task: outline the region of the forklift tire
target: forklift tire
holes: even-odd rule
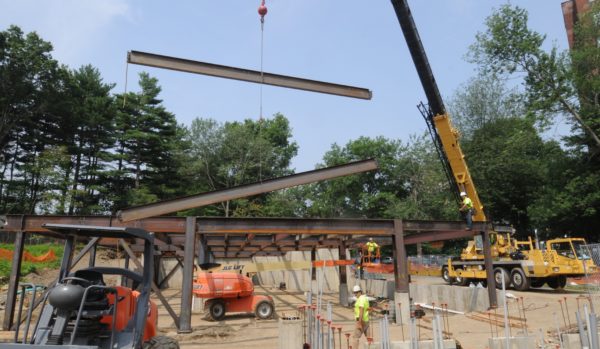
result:
[[[173,338],[166,336],[155,336],[148,341],[143,344],[143,349],[179,349],[179,345],[177,341]]]
[[[531,281],[525,274],[525,273],[522,268],[518,267],[515,267],[511,272],[511,282],[515,290],[521,291],[525,291],[529,289],[530,287],[530,281]]]
[[[454,283],[454,279],[449,276],[449,271],[447,266],[443,266],[442,269],[442,277],[445,282],[449,284],[450,284]]]
[[[564,289],[564,288],[566,285],[566,277],[562,276],[556,276],[558,277],[549,278],[547,282],[548,286],[549,286],[553,289]]]
[[[226,308],[225,303],[222,299],[216,299],[211,302],[209,308],[209,319],[213,320],[214,321],[218,321],[222,320],[225,316],[226,312]]]
[[[495,285],[497,289],[502,289],[502,278],[504,274],[504,278],[505,288],[508,289],[510,285],[510,276],[511,274],[504,268],[500,267],[496,267],[495,269],[494,267],[494,275]]]
[[[272,303],[268,301],[262,301],[257,304],[257,305],[255,309],[255,313],[256,317],[262,320],[264,320],[272,318],[274,313],[274,307]]]

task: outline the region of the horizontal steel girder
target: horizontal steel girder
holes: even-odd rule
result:
[[[250,82],[302,90],[322,93],[368,100],[372,99],[372,92],[368,89],[344,85],[318,81],[257,71],[184,59],[161,55],[136,51],[128,51],[127,62],[129,63],[185,72],[212,76]]]
[[[205,206],[220,202],[247,197],[277,190],[320,181],[337,178],[353,174],[376,170],[378,167],[376,160],[370,159],[322,169],[315,170],[268,180],[261,182],[243,185],[231,188],[174,199],[131,208],[120,211],[117,215],[122,222],[126,222],[175,212],[187,209]]]

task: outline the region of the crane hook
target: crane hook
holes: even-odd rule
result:
[[[265,0],[262,0],[261,3],[261,4],[258,8],[258,13],[261,17],[260,21],[264,23],[264,18],[268,11],[267,7],[265,5]]]

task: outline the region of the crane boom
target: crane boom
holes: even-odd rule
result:
[[[473,203],[475,210],[473,221],[485,222],[486,218],[483,210],[483,206],[478,195],[466,163],[465,158],[458,141],[459,133],[452,125],[450,117],[446,110],[415,24],[407,0],[391,0],[419,77],[428,101],[428,108],[421,104],[419,108],[425,119],[443,164],[444,169],[454,193],[457,198],[460,191],[465,191]]]

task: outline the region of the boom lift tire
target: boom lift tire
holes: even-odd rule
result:
[[[466,278],[461,276],[457,276],[455,279],[455,284],[459,286],[466,286],[468,282],[468,279]],[[464,270],[461,268],[457,268],[455,270],[457,274],[459,274]]]
[[[273,304],[267,301],[262,301],[257,304],[257,305],[255,309],[255,313],[256,317],[262,320],[264,320],[272,318],[274,313],[274,308]]]
[[[515,290],[521,291],[525,291],[529,289],[530,287],[530,280],[525,274],[525,273],[522,268],[518,267],[516,267],[511,271],[510,280]]]
[[[505,288],[507,289],[509,287],[510,283],[510,274],[506,268],[501,267],[498,267],[494,268],[494,279],[496,284],[496,288],[498,289],[502,289],[502,277],[504,277]]]
[[[564,289],[564,288],[566,285],[566,277],[561,275],[562,276],[559,276],[548,279],[547,283],[548,285],[549,286],[554,289]]]
[[[143,349],[179,349],[179,345],[177,341],[173,338],[165,336],[155,336],[148,341],[143,344]]]
[[[225,316],[226,312],[226,308],[225,303],[222,299],[215,299],[210,303],[209,310],[209,317],[211,320],[218,321],[222,320]]]

